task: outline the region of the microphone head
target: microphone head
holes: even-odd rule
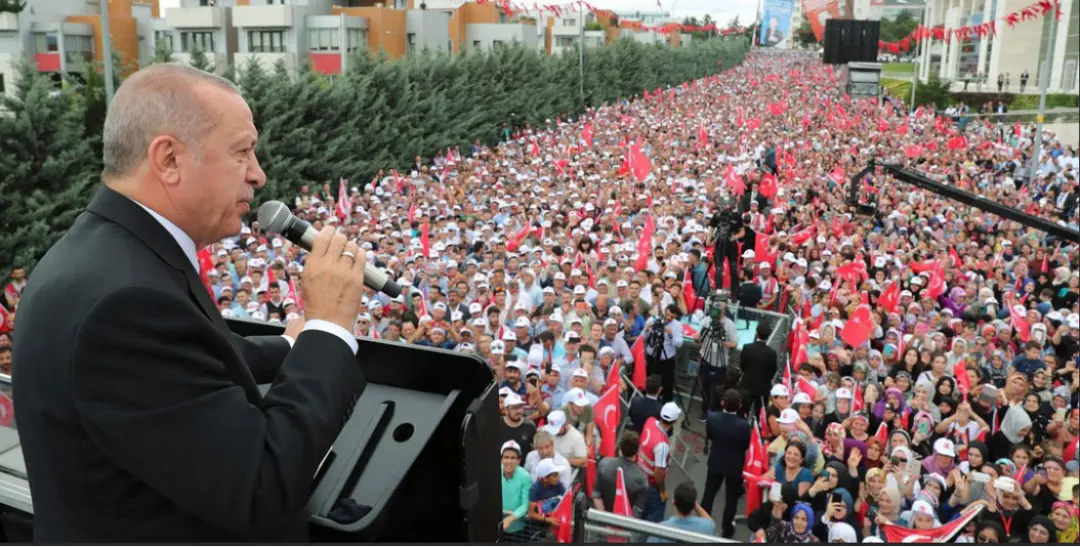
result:
[[[257,219],[261,227],[268,232],[275,233],[282,233],[288,225],[292,215],[288,207],[283,203],[279,201],[267,201],[260,206],[257,212]]]

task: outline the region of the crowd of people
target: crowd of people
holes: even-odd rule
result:
[[[504,529],[511,534],[559,523],[551,513],[571,487],[572,469],[584,469],[598,456],[604,435],[595,411],[614,366],[621,366],[624,396],[634,367],[645,367],[648,378],[616,443],[618,454],[600,460],[591,497],[597,507],[614,510],[618,482],[634,516],[679,527],[731,537],[733,507],[714,526],[711,499],[699,498],[693,484],[666,482],[669,443],[684,408],[674,403],[674,354],[709,323],[703,306],[714,290],[724,289],[739,306],[790,314],[794,321],[788,372],[776,363],[743,361],[705,384],[711,447],[749,447],[751,430],[766,445],[770,464],[761,484],[777,484],[747,522],[754,537],[777,543],[884,539],[888,525],[929,531],[981,507],[956,541],[1076,543],[1078,528],[1077,456],[1080,323],[1080,245],[892,180],[879,170],[859,182],[862,199],[875,210],[871,215],[846,203],[848,180],[872,159],[903,164],[938,181],[1076,230],[1078,226],[1077,152],[1048,133],[1031,174],[1033,127],[997,118],[966,119],[962,127],[927,104],[912,112],[898,101],[847,97],[838,88],[839,73],[810,55],[752,53],[743,63],[711,77],[588,111],[581,119],[550,119],[541,127],[508,128],[498,145],[474,144],[471,151],[450,150],[403,170],[386,170],[369,182],[344,181],[303,185],[293,211],[319,228],[332,223],[361,243],[372,263],[389,271],[406,290],[395,299],[371,290],[355,326],[358,336],[475,353],[488,363],[502,388]],[[221,241],[204,254],[206,280],[224,316],[284,323],[303,315],[303,251],[252,222],[238,238]],[[9,367],[20,291],[32,274],[17,268],[4,291],[0,365]],[[728,198],[735,207],[737,229],[716,269],[710,220]],[[715,468],[709,470],[726,478],[730,506],[743,492],[742,460]],[[630,345],[651,332],[658,334],[645,363]],[[732,331],[721,351],[740,351]],[[729,418],[746,427],[710,427]]]

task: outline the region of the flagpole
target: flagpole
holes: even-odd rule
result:
[[[918,84],[919,77],[918,76],[919,65],[918,61],[915,61],[913,66],[911,95],[909,103],[909,115],[913,113],[916,107],[915,102],[916,92],[916,88]]]
[[[111,38],[110,27],[109,0],[103,0],[100,2],[101,16],[102,52],[104,71],[105,105],[109,105],[114,94],[114,87]]]
[[[1038,167],[1041,155],[1043,124],[1045,117],[1048,86],[1051,74],[1054,49],[1053,45],[1048,45],[1046,58],[1040,72],[1040,96],[1034,144],[1027,174],[1027,181],[1034,181],[1036,171]],[[1057,22],[1058,18],[1055,13],[1052,17],[1049,34],[1051,40],[1056,40]]]
[[[584,113],[586,102],[584,92],[584,52],[585,22],[583,13],[584,9],[584,2],[579,0],[579,25],[580,29],[579,42],[579,88],[582,106],[582,112]]]

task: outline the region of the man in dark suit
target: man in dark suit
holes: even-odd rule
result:
[[[707,477],[701,505],[706,512],[711,514],[714,501],[722,485],[726,482],[725,503],[721,524],[722,534],[724,538],[732,538],[734,533],[734,519],[738,503],[743,491],[742,470],[750,442],[750,427],[748,422],[737,415],[742,403],[741,397],[737,391],[731,389],[724,391],[722,386],[716,385],[713,400],[723,400],[723,408],[709,411],[706,420],[706,433],[709,443],[709,454],[707,464]]]
[[[164,64],[137,72],[118,89],[103,126],[103,187],[65,235],[41,260],[21,302],[14,388],[20,434],[34,508],[35,541],[50,543],[305,541],[306,505],[317,468],[344,424],[366,382],[356,362],[357,341],[351,335],[363,293],[364,251],[329,228],[318,234],[302,275],[307,322],[290,323],[284,336],[244,338],[231,334],[198,275],[197,249],[239,233],[255,191],[266,182],[254,153],[258,133],[241,93],[227,80],[189,67]],[[273,383],[263,397],[256,384]]]
[[[636,397],[632,400],[627,413],[630,420],[629,428],[634,431],[640,434],[645,422],[650,418],[658,418],[663,404],[660,400],[662,382],[662,378],[660,374],[654,374],[647,377],[645,391],[645,395],[641,397]]]
[[[758,323],[755,341],[743,347],[740,354],[740,367],[743,372],[741,388],[751,395],[751,400],[746,403],[750,408],[749,415],[754,417],[767,396],[777,369],[778,356],[776,351],[766,344],[770,331],[769,327],[762,323]]]

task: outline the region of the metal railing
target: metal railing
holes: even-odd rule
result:
[[[584,515],[583,523],[584,535],[584,543],[591,544],[628,542],[633,543],[644,543],[650,538],[680,543],[738,543],[732,540],[713,535],[709,535],[686,531],[681,529],[648,521],[618,515],[590,507]]]

